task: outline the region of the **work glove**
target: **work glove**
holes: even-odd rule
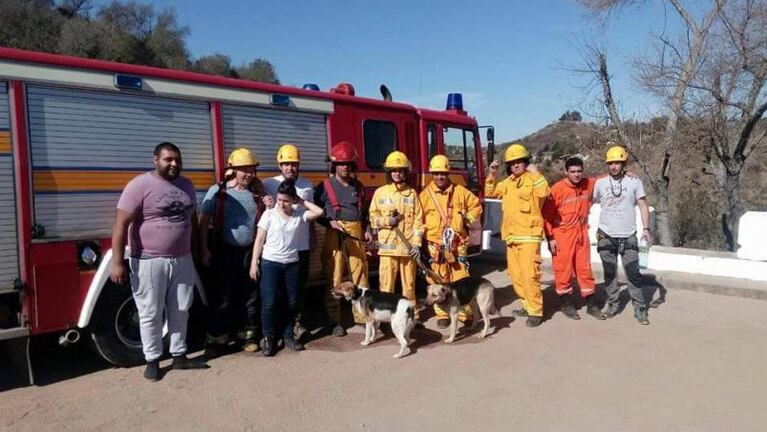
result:
[[[408,255],[411,257],[416,261],[420,259],[420,250],[418,247],[414,246],[412,246],[408,252]]]
[[[401,215],[397,215],[395,216],[387,217],[386,222],[387,227],[391,228],[396,227],[403,218],[403,216]]]

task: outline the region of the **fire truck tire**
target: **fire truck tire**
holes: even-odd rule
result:
[[[138,313],[132,295],[129,282],[122,286],[118,286],[108,281],[99,298],[90,327],[90,337],[94,350],[107,361],[121,367],[128,367],[145,363],[140,339]]]

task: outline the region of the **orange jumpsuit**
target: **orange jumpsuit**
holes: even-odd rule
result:
[[[488,177],[485,186],[485,197],[490,198],[500,198],[502,202],[502,214],[501,235],[507,246],[507,262],[509,275],[512,281],[515,293],[522,299],[523,305],[529,316],[543,317],[543,298],[540,289],[541,269],[540,245],[544,234],[544,223],[542,215],[542,206],[549,193],[549,186],[544,176],[539,173],[525,172],[517,177],[511,176],[497,183],[495,178]]]
[[[558,295],[570,294],[573,290],[571,282],[575,272],[582,297],[585,298],[593,294],[595,289],[595,280],[592,273],[590,258],[590,243],[588,235],[588,219],[595,179],[585,177],[575,186],[566,178],[556,183],[551,189],[551,193],[544,205],[545,230],[547,238],[555,240],[557,253],[552,257],[552,262],[555,279],[556,291]]]

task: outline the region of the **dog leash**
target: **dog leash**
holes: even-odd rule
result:
[[[443,284],[443,285],[448,283],[444,279],[429,268],[422,262],[419,255],[419,259],[414,259],[418,267],[424,275],[430,277],[438,283]],[[408,250],[412,249],[412,246],[397,225],[391,228],[397,235],[403,243],[408,249]]]

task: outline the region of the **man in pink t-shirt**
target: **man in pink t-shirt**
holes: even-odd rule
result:
[[[156,146],[154,153],[155,170],[137,176],[126,185],[117,204],[117,214],[112,237],[113,258],[110,279],[120,286],[129,280],[139,315],[142,346],[147,365],[144,375],[150,382],[159,380],[159,359],[163,352],[162,332],[164,312],[166,312],[170,339],[170,352],[173,357],[173,369],[199,369],[208,367],[204,362],[187,359],[186,354],[186,336],[188,313],[193,301],[196,273],[191,255],[192,224],[195,219],[196,198],[194,186],[187,178],[180,176],[182,162],[180,150],[172,143],[164,142]],[[124,252],[129,230],[130,232],[130,278],[125,261]]]

